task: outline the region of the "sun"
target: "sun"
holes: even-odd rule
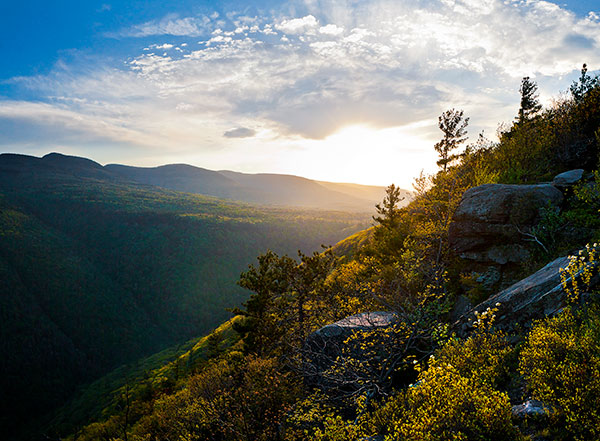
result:
[[[337,182],[351,182],[369,185],[387,185],[394,183],[404,188],[410,188],[414,179],[425,166],[426,171],[435,164],[435,153],[430,140],[425,136],[419,135],[419,129],[427,124],[431,125],[431,121],[411,125],[388,128],[376,128],[361,124],[346,126],[322,140],[305,140],[299,143],[303,153],[297,155],[294,168],[298,169],[298,174],[315,179]]]

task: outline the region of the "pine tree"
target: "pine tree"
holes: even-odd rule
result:
[[[588,92],[596,87],[600,86],[600,78],[597,76],[592,77],[587,74],[588,69],[586,64],[583,64],[581,71],[581,75],[578,82],[574,81],[570,88],[570,91],[576,103],[580,103]]]
[[[447,170],[447,165],[457,158],[457,155],[450,153],[454,150],[459,147],[462,143],[466,141],[466,127],[468,126],[469,118],[464,118],[464,111],[452,109],[443,113],[439,118],[439,129],[444,133],[442,140],[435,144],[434,148],[439,154],[440,158],[437,162],[438,166],[442,167],[444,172]]]
[[[521,124],[526,121],[530,120],[543,108],[539,102],[538,88],[537,84],[528,77],[523,77],[520,88],[521,98],[520,107],[517,119],[517,124]]]
[[[400,212],[398,204],[405,199],[400,196],[401,189],[392,184],[386,188],[386,195],[382,203],[376,205],[376,209],[379,216],[373,216],[373,219],[382,226],[388,229],[393,229],[397,226],[400,216]]]

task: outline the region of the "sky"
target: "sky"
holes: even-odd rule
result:
[[[408,189],[419,172],[434,173],[436,156],[433,146],[441,137],[436,118],[447,109],[462,109],[469,118],[469,139],[474,142],[480,132],[494,140],[500,123],[510,124],[518,112],[520,80],[528,75],[538,82],[541,102],[547,106],[566,92],[585,62],[593,72],[600,70],[600,5],[595,1],[485,0],[423,0],[157,1],[50,1],[7,0],[0,3],[0,151],[40,156],[53,151],[88,157],[99,162],[147,166],[184,162],[209,169],[293,174],[321,180],[379,185],[394,183]]]

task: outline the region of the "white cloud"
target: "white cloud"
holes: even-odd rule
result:
[[[161,49],[166,50],[170,49],[174,47],[174,45],[166,43],[165,44],[157,45],[151,45],[150,44],[149,49]]]
[[[325,26],[323,26],[319,28],[319,32],[324,35],[337,36],[343,33],[345,29],[334,24],[328,24]]]
[[[318,26],[318,22],[316,18],[312,15],[308,15],[301,18],[296,18],[292,19],[284,20],[274,26],[276,29],[287,34],[300,34],[310,32],[314,30]]]

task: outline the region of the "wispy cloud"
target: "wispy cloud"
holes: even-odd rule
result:
[[[161,19],[150,21],[123,30],[117,35],[127,37],[145,37],[157,35],[163,35],[184,36],[195,37],[207,34],[211,29],[211,18],[204,15],[197,17],[180,17],[175,14],[171,14]]]

